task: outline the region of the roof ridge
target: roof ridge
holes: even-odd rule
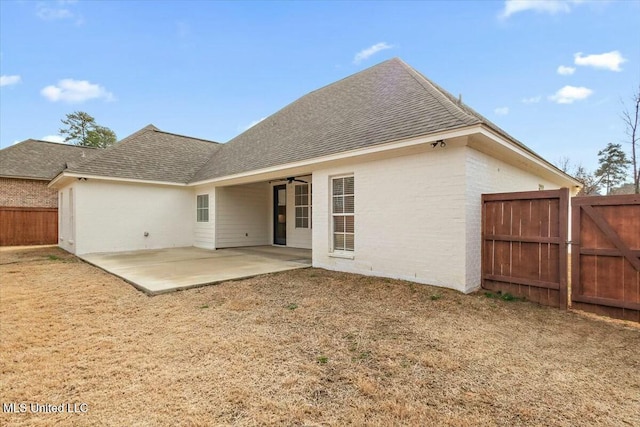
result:
[[[216,141],[204,139],[205,138],[192,137],[187,135],[179,134],[171,132],[164,131],[156,128],[157,129],[147,129],[156,132],[162,133],[175,136],[197,140],[205,142],[212,143],[220,145],[225,144]]]
[[[286,104],[274,112],[265,117],[266,118],[260,122],[268,122],[269,119],[275,115],[283,111],[313,94],[338,84],[344,81],[355,77],[371,69],[381,66],[381,65],[396,60],[400,58],[394,57],[361,70],[353,74],[350,74],[342,78],[310,91]],[[226,142],[220,145],[227,145],[231,146],[238,137],[246,133],[256,126],[255,125],[234,136]]]
[[[102,176],[109,176],[134,179],[143,179],[152,181],[184,183],[189,182],[202,163],[209,160],[213,152],[218,151],[222,145],[217,142],[163,131],[152,125],[148,125],[109,147],[88,158],[68,164],[66,172]]]
[[[424,83],[430,85],[438,94],[443,96],[448,101],[445,105],[438,97],[436,100],[444,108],[453,113],[450,105],[463,114],[481,122],[485,122],[484,118],[468,107],[460,101],[456,101],[454,96],[446,90],[432,81],[399,58],[392,58],[400,63],[419,84],[424,87]]]
[[[69,169],[73,170],[84,165],[92,163],[95,161],[98,161],[117,147],[131,139],[132,137],[141,135],[147,132],[152,131],[157,128],[150,124],[117,142],[105,148],[99,150],[99,151],[96,155],[81,161],[75,164],[71,165],[67,164],[61,173]]]
[[[394,57],[368,67],[356,72],[357,73],[350,74],[340,79],[333,82],[327,84],[309,92],[293,101],[282,108],[284,108],[289,105],[309,95],[329,87],[333,86],[346,80],[357,76],[369,70],[380,66],[384,64],[389,62],[393,62],[394,60],[398,60],[402,62],[399,57]]]
[[[98,149],[95,147],[87,146],[83,146],[72,144],[68,144],[64,142],[60,142],[41,140],[40,139],[28,138],[28,139],[21,141],[4,148],[3,149],[7,149],[29,142],[34,142],[52,144],[69,147],[76,148],[85,149]]]
[[[42,142],[46,143],[59,145],[76,148],[87,149],[98,149],[97,147],[89,146],[85,146],[73,144],[69,144],[65,142],[60,142],[50,141],[35,139],[30,139],[30,140],[38,142]]]
[[[506,138],[516,145],[544,161],[548,165],[560,171],[558,167],[547,160],[538,154],[532,149],[522,142],[507,132],[480,113],[460,100],[456,101],[455,96],[414,69],[399,58],[396,59],[412,72],[412,75],[416,74],[423,80],[432,86],[448,99],[449,103],[452,104],[465,114],[472,117],[480,122],[481,124],[486,126],[500,135]]]

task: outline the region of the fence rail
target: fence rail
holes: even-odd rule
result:
[[[556,307],[567,308],[567,259],[568,205],[569,194],[568,189],[556,190],[512,193],[486,194],[482,197],[483,220],[482,227],[482,287],[494,291],[506,292],[542,304]]]
[[[572,233],[574,246],[572,252],[572,307],[612,317],[640,322],[640,195],[620,195],[622,196],[578,197],[572,199]]]

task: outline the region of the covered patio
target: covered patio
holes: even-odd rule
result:
[[[230,280],[236,280],[258,275],[308,267],[311,267],[311,250],[286,247],[268,246],[256,246],[213,250],[190,247],[125,252],[87,254],[80,256],[83,260],[121,278],[147,294],[153,295],[208,285]]]

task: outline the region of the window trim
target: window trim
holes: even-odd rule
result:
[[[307,183],[301,184],[295,184],[294,189],[294,225],[296,229],[308,229],[312,228],[311,219],[311,211],[312,207],[311,200],[311,184]],[[298,196],[297,192],[299,187],[303,187],[306,186],[306,203],[298,204]],[[307,216],[298,216],[298,208],[307,208]],[[307,221],[306,226],[302,225],[298,226],[298,219],[302,220],[306,219]]]
[[[196,223],[209,223],[209,194],[198,194],[196,197]],[[200,200],[206,201],[206,207],[204,204],[200,207]]]
[[[329,177],[329,210],[330,214],[329,217],[330,223],[329,227],[330,231],[330,256],[332,257],[350,259],[354,259],[355,247],[355,178],[354,173],[347,173]],[[334,190],[334,184],[336,180],[350,177],[353,178],[353,194],[345,194],[343,190],[342,198],[346,195],[353,196],[353,212],[347,213],[344,212],[340,213],[334,213],[334,198],[337,197],[333,194]],[[338,216],[341,217],[353,217],[354,228],[352,233],[342,232],[344,236],[349,235],[353,235],[353,249],[335,249],[335,222],[334,218]]]

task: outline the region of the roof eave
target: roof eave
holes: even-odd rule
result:
[[[398,141],[393,141],[369,147],[356,149],[339,153],[304,160],[296,162],[282,164],[270,167],[247,171],[234,174],[196,181],[188,183],[189,186],[196,186],[221,182],[269,174],[286,170],[304,167],[310,167],[316,164],[325,163],[393,150],[411,147],[436,141],[443,140],[465,136],[477,133],[480,128],[478,124],[474,125],[451,129]]]
[[[47,178],[41,177],[24,176],[12,175],[0,175],[0,178],[15,179],[33,180],[42,181],[50,181],[51,178],[45,177]]]
[[[55,188],[62,181],[66,178],[91,179],[96,180],[116,182],[140,184],[180,187],[188,187],[187,183],[181,183],[165,181],[148,180],[128,178],[114,177],[95,175],[86,174],[79,172],[71,172],[63,171],[50,182],[48,186]]]
[[[493,127],[486,124],[480,124],[480,133],[500,144],[509,148],[518,154],[564,180],[571,182],[573,186],[582,188],[583,184],[568,174],[564,172],[523,144],[503,132],[496,131]]]

